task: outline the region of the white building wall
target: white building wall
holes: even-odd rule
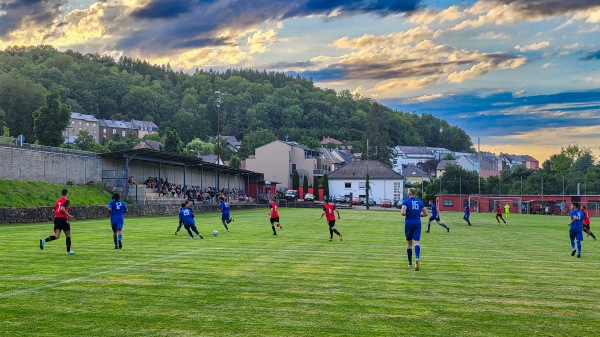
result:
[[[329,179],[329,190],[331,195],[349,195],[351,192],[356,198],[362,195],[366,195],[365,188],[359,188],[359,183],[366,182],[366,179],[346,179],[342,180],[336,179]],[[403,185],[403,180],[370,180],[371,190],[371,195],[370,197],[378,203],[383,199],[394,200],[394,182],[399,182]],[[345,185],[346,183],[350,183],[351,187],[346,189]]]

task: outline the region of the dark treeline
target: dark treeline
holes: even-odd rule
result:
[[[58,94],[59,100],[73,111],[93,115],[98,118],[122,120],[152,120],[163,130],[175,129],[184,145],[196,137],[206,142],[216,135],[217,112],[215,91],[222,92],[222,103],[220,111],[220,130],[222,135],[232,135],[241,140],[247,135],[266,129],[282,140],[287,133],[289,140],[298,141],[305,139],[319,140],[323,136],[330,136],[353,145],[361,151],[369,129],[387,133],[389,137],[383,137],[388,146],[402,145],[443,147],[457,151],[472,151],[472,142],[463,130],[429,114],[420,115],[392,110],[384,106],[378,106],[378,126],[369,125],[367,117],[375,105],[373,100],[354,95],[349,92],[318,88],[309,79],[287,75],[283,73],[245,69],[230,69],[223,72],[198,69],[192,74],[174,70],[168,65],[153,65],[144,60],[122,57],[117,60],[109,56],[96,54],[82,54],[71,50],[60,52],[50,46],[10,47],[0,52],[0,127],[7,129],[11,136],[22,134],[31,142],[34,138],[34,112],[45,104],[45,97],[52,92]]]

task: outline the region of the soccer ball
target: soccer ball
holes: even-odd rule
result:
[[[218,230],[215,230],[211,233],[215,236],[217,236],[219,234]]]

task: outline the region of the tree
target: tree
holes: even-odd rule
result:
[[[299,175],[297,171],[294,171],[292,177],[292,189],[295,190],[299,190],[299,184],[300,186],[299,179]]]
[[[184,147],[183,143],[180,139],[177,131],[170,128],[166,128],[165,133],[165,138],[164,151],[174,153],[180,153],[182,152]]]
[[[258,147],[267,144],[276,140],[275,135],[270,131],[266,129],[262,129],[250,133],[243,138],[238,154],[241,159],[245,159],[254,154],[254,150]]]
[[[304,195],[302,197],[303,199],[305,194],[306,195],[308,192],[309,185],[308,180],[308,178],[305,174],[303,181],[303,190]]]
[[[6,137],[10,137],[10,129],[6,126],[4,126],[3,129],[3,136]]]
[[[0,128],[2,128],[6,127],[6,123],[5,118],[6,118],[6,114],[2,108],[0,106]]]
[[[34,123],[33,112],[44,105],[46,90],[40,85],[18,73],[15,69],[9,73],[5,74],[0,74],[0,107],[6,112],[5,121],[13,136],[21,135],[25,136],[26,141],[33,142],[35,137],[34,132]]]
[[[445,160],[453,160],[457,159],[450,153],[447,153],[442,159]]]
[[[236,169],[242,168],[241,167],[241,165],[242,163],[239,157],[235,156],[232,156],[229,163],[229,167]]]
[[[198,138],[194,138],[194,139],[185,145],[184,153],[188,155],[198,157],[208,155],[215,155],[215,144],[211,142],[207,142],[203,141]]]
[[[329,193],[328,176],[329,175],[325,174],[323,180],[322,184],[323,192],[323,196],[329,200],[330,196]]]
[[[311,137],[304,137],[300,140],[299,144],[306,146],[308,148],[317,150],[320,146],[320,143],[318,139]]]
[[[94,140],[93,136],[88,133],[87,131],[83,130],[82,130],[74,141],[74,145],[79,149],[83,151],[91,151],[93,150],[96,143]]]
[[[46,96],[46,104],[42,107],[34,112],[34,129],[35,139],[42,145],[52,146],[56,147],[65,142],[62,133],[68,126],[71,114],[69,109],[67,106],[60,102],[58,92],[52,92]]]
[[[315,196],[315,200],[319,200],[319,180],[318,176],[314,175],[313,178],[313,193]]]
[[[393,154],[390,145],[390,140],[388,130],[388,116],[383,111],[382,107],[378,103],[373,103],[371,110],[368,115],[366,123],[365,137],[363,141],[365,145],[366,152],[363,152],[363,159],[369,160],[376,160],[389,167],[392,165],[392,160]],[[368,148],[366,145],[368,141]]]

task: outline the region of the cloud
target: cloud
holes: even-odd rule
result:
[[[491,32],[486,32],[480,34],[473,38],[473,39],[478,40],[506,40],[510,38],[511,37],[507,34],[503,33]]]
[[[22,26],[40,26],[45,27],[51,24],[60,16],[61,12],[60,8],[61,0],[48,0],[44,1],[28,0],[6,0],[0,2],[0,37],[4,37],[16,29]]]
[[[598,51],[589,52],[587,53],[578,60],[582,61],[585,61],[596,60],[600,59],[600,50],[596,50]]]
[[[516,49],[522,52],[533,51],[541,50],[550,46],[550,42],[548,41],[543,41],[536,43],[525,46],[516,45],[515,48]]]

